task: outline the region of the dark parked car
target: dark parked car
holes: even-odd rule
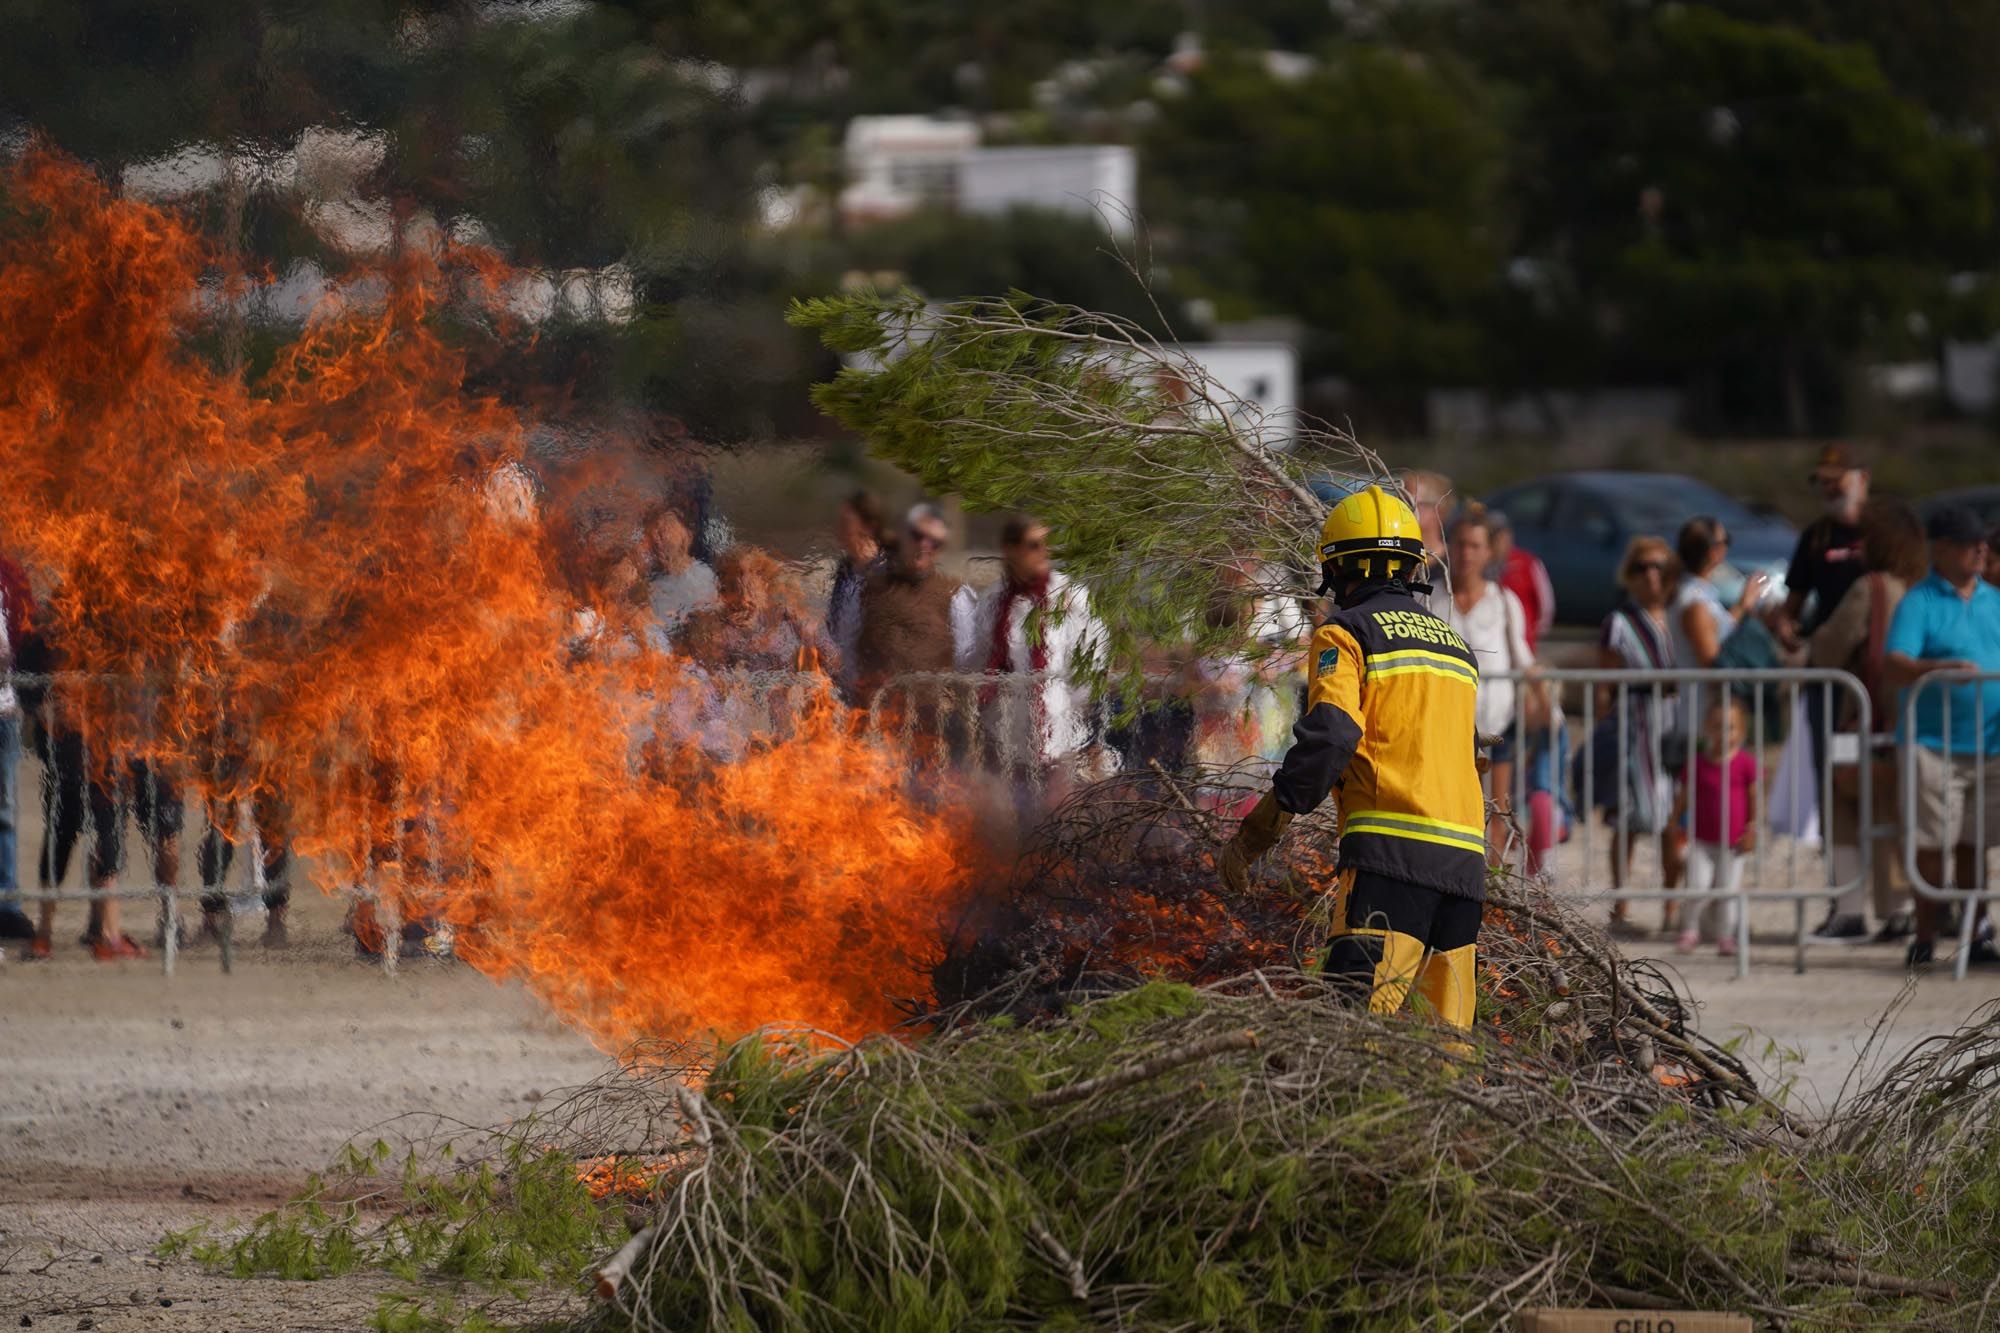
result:
[[[1519,544],[1545,562],[1555,592],[1557,621],[1567,624],[1596,625],[1624,596],[1616,581],[1617,567],[1632,536],[1654,534],[1672,543],[1686,520],[1704,514],[1720,519],[1731,537],[1730,567],[1717,582],[1725,598],[1734,600],[1747,573],[1761,571],[1771,575],[1770,598],[1781,597],[1785,571],[1797,539],[1797,531],[1777,517],[1761,514],[1704,482],[1683,475],[1604,471],[1584,471],[1550,476],[1509,487],[1487,497],[1485,503],[1507,513]]]
[[[1937,511],[1949,506],[1962,506],[1972,509],[1989,529],[2000,525],[2000,486],[1986,485],[1954,489],[1936,494],[1922,501],[1917,508],[1927,521]]]

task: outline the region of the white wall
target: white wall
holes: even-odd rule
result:
[[[1025,206],[1101,217],[1115,236],[1130,236],[1137,204],[1137,170],[1135,152],[1125,145],[1094,145],[1070,147],[1007,147],[971,149],[960,161],[958,206],[971,213],[994,214]]]
[[[1270,342],[1184,343],[1178,349],[1206,370],[1210,377],[1228,392],[1262,409],[1265,432],[1273,439],[1291,440],[1297,432],[1298,370],[1296,350],[1290,344]]]

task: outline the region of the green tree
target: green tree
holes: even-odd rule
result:
[[[1845,387],[1862,358],[1926,350],[1911,329],[1935,328],[1949,311],[1944,279],[1958,268],[1980,266],[1991,224],[1991,167],[1970,136],[1893,85],[1866,46],[1830,44],[1794,27],[1747,21],[1704,6],[1606,6],[1583,0],[1524,0],[1516,6],[1458,8],[1408,37],[1464,53],[1517,105],[1507,187],[1519,217],[1508,315],[1515,336],[1496,340],[1502,376],[1518,384],[1539,373],[1565,382],[1672,381],[1688,386],[1695,424],[1716,430],[1837,430],[1844,421]]]
[[[1298,315],[1331,341],[1330,367],[1365,386],[1391,394],[1477,377],[1482,370],[1482,309],[1491,298],[1507,240],[1507,220],[1500,196],[1505,144],[1490,96],[1459,62],[1352,44],[1335,50],[1317,70],[1295,83],[1274,77],[1252,58],[1221,56],[1211,61],[1167,107],[1148,149],[1148,212],[1178,256],[1214,287],[1252,294],[1259,306]]]
[[[1945,300],[1944,279],[1991,227],[1990,181],[1985,159],[1892,89],[1865,47],[1829,47],[1791,29],[1750,24],[1693,6],[1657,17],[1644,85],[1658,112],[1626,120],[1620,146],[1590,181],[1599,194],[1587,212],[1603,219],[1626,205],[1604,278],[1639,336],[1664,363],[1685,368],[1699,385],[1727,387],[1731,371],[1742,377],[1740,412],[1794,433],[1840,428],[1842,384],[1856,356],[1907,351],[1911,315],[1938,312]]]

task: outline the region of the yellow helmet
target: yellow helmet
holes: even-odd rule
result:
[[[1416,514],[1406,501],[1375,484],[1345,497],[1330,512],[1323,525],[1318,549],[1321,565],[1358,565],[1363,576],[1387,578],[1407,566],[1420,567],[1429,559]]]

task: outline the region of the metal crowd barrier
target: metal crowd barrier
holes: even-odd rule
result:
[[[1525,815],[1535,778],[1531,762],[1556,769],[1555,798],[1573,797],[1572,844],[1581,839],[1581,871],[1561,884],[1562,890],[1609,900],[1675,902],[1694,912],[1711,902],[1734,904],[1737,976],[1749,974],[1749,905],[1754,902],[1789,902],[1796,912],[1794,969],[1803,973],[1810,939],[1807,905],[1837,898],[1866,884],[1874,826],[1867,738],[1872,732],[1867,690],[1846,671],[1822,669],[1714,670],[1539,670],[1487,673],[1486,678],[1516,684],[1515,708],[1505,739],[1512,744],[1513,774],[1507,812]],[[1630,866],[1634,841],[1666,829],[1676,791],[1693,791],[1697,746],[1710,701],[1730,692],[1742,699],[1748,724],[1745,744],[1756,761],[1758,806],[1764,814],[1753,851],[1729,854],[1750,859],[1738,888],[1699,890],[1627,884],[1608,865]],[[1819,874],[1801,876],[1799,837],[1789,837],[1781,856],[1773,852],[1771,748],[1790,734],[1790,719],[1803,717],[1817,734],[1816,760],[1805,776],[1816,783],[1822,853]],[[1543,682],[1557,693],[1579,697],[1569,710],[1550,709],[1545,730],[1530,733],[1526,684]],[[1834,771],[1855,766],[1860,816],[1852,829],[1835,828]],[[1858,874],[1846,882],[1835,881],[1831,848],[1843,836],[1858,850]],[[1610,830],[1596,824],[1605,773],[1620,783]],[[1525,875],[1531,850],[1523,838],[1512,839],[1503,854]],[[1834,724],[1842,694],[1851,702],[1856,731],[1838,732]],[[1729,787],[1725,782],[1718,816],[1725,830],[1730,825]],[[1625,785],[1636,774],[1651,790],[1638,794]],[[1770,727],[1774,706],[1786,721],[1782,728]],[[1582,737],[1565,734],[1579,713]],[[1651,814],[1636,808],[1650,796]]]
[[[1837,670],[1643,671],[1549,669],[1487,676],[1516,683],[1517,704],[1507,732],[1515,756],[1509,809],[1525,813],[1533,780],[1529,760],[1540,752],[1551,756],[1556,798],[1575,805],[1564,890],[1600,899],[1679,902],[1689,911],[1724,901],[1734,904],[1737,975],[1749,971],[1749,905],[1762,902],[1790,903],[1796,911],[1795,969],[1803,972],[1810,940],[1807,907],[1865,886],[1873,840],[1887,831],[1874,827],[1867,743],[1871,731],[1868,692],[1852,674]],[[1692,789],[1696,749],[1670,756],[1670,735],[1698,734],[1710,700],[1727,691],[1742,696],[1764,821],[1737,888],[1702,891],[1626,882],[1608,871],[1612,854],[1628,867],[1634,842],[1667,826],[1666,810],[1656,809],[1650,822],[1618,817],[1608,830],[1597,825],[1602,783],[1636,772],[1653,775],[1651,800],[1670,803],[1675,778]],[[1009,675],[922,673],[897,676],[861,696],[849,696],[848,726],[964,772],[1003,781],[1025,802],[1042,797],[1060,766],[1044,751],[1045,689],[1063,678],[1054,672]],[[663,704],[655,726],[726,761],[759,739],[785,736],[818,701],[841,694],[823,675],[806,672],[723,672],[704,675],[699,691]],[[1818,790],[1822,847],[1853,845],[1858,851],[1856,876],[1837,882],[1830,853],[1821,856],[1817,872],[1803,865],[1799,838],[1773,845],[1771,754],[1797,716],[1809,718],[1823,759],[1804,770]],[[86,902],[103,898],[157,902],[162,930],[161,965],[172,973],[184,897],[210,891],[199,885],[153,883],[150,867],[142,877],[126,869],[106,888],[24,890],[22,902]],[[1533,680],[1568,698],[1540,730],[1529,728],[1523,686]],[[1854,767],[1860,817],[1852,829],[1836,828],[1835,770]],[[395,967],[397,927],[389,894],[374,898],[385,970]],[[1918,884],[1927,897],[1967,901],[2000,898],[1982,866],[1976,889]],[[236,843],[248,892],[260,888],[254,836]],[[1069,740],[1087,735],[1086,749],[1102,743],[1101,719],[1079,710]],[[1525,873],[1530,849],[1519,839],[1502,850]],[[1977,842],[1984,846],[1984,763],[1974,774],[1980,796]],[[1625,790],[1610,809],[1621,814],[1634,794]],[[1835,730],[1840,715],[1854,719],[1855,733]],[[1088,711],[1087,693],[1078,688],[1070,702]],[[1609,753],[1607,766],[1592,761],[1594,748]],[[1726,784],[1721,822],[1729,824]],[[86,826],[78,851],[90,845]]]
[[[149,748],[143,729],[110,740],[80,722],[83,712],[129,721],[146,718],[157,701],[141,681],[74,673],[0,672],[0,688],[14,688],[22,701],[19,711],[0,720],[0,728],[14,728],[16,743],[0,748],[0,779],[12,788],[0,818],[11,817],[16,885],[0,898],[33,918],[42,904],[87,906],[107,901],[155,905],[153,918],[121,921],[119,930],[156,949],[164,973],[174,974],[189,920],[185,899],[222,898],[230,921],[244,899],[263,899],[267,889],[262,831],[247,799],[211,806],[180,771],[165,773],[155,763],[139,762]],[[397,962],[395,903],[368,885],[355,885],[352,896],[367,903],[386,936],[381,966],[392,971]],[[230,971],[234,954],[232,930],[224,928],[218,941],[221,967]],[[86,690],[98,695],[87,708],[64,704]],[[40,832],[40,848],[20,848],[24,834]],[[399,836],[394,854],[399,865],[409,848]],[[171,875],[158,873],[168,851],[174,856]],[[113,852],[108,867],[97,854],[101,844]],[[117,822],[113,830],[100,827],[107,814]],[[30,758],[39,782],[28,782]],[[73,922],[57,922],[55,928],[67,933]],[[293,875],[281,882],[289,892]]]
[[[1969,689],[1975,722],[1970,754],[1951,751],[1948,762],[1933,762],[1944,753],[1908,740],[1899,747],[1900,800],[1903,864],[1914,892],[1935,903],[1959,905],[1960,911],[1954,978],[1964,980],[1981,907],[2000,901],[2000,888],[1990,876],[1988,852],[2000,839],[2000,825],[1989,829],[1986,804],[1990,794],[2000,800],[2000,773],[1989,773],[1990,761],[2000,757],[1986,727],[1988,688],[2000,690],[2000,674],[1971,671],[1934,671],[1919,678],[1903,692],[1901,738],[1915,737],[1917,712],[1926,691],[1939,691],[1940,736],[1951,746],[1954,707],[1967,707],[1962,691]],[[1932,794],[1944,810],[1938,849],[1942,882],[1932,883],[1920,864],[1926,840],[1918,810],[1926,775],[1942,786]],[[1974,883],[1957,884],[1958,850],[1969,850]]]
[[[1,779],[14,783],[17,839],[31,807],[42,810],[42,845],[14,893],[0,895],[33,915],[40,904],[152,903],[154,919],[121,922],[122,931],[157,947],[163,971],[174,974],[188,912],[185,900],[220,892],[234,906],[263,892],[263,860],[256,823],[238,802],[217,814],[232,826],[223,833],[241,867],[212,885],[202,881],[201,856],[189,856],[189,841],[208,837],[206,802],[149,766],[134,775],[119,757],[105,779],[96,745],[73,729],[57,728],[53,707],[64,691],[91,685],[135,694],[117,708],[144,716],[143,691],[131,682],[15,673],[0,679],[42,694],[43,701],[14,720],[22,728],[23,750]],[[1004,781],[1025,804],[1046,795],[1054,765],[1046,760],[1040,740],[1039,692],[1061,679],[1059,672],[1009,674],[914,673],[893,677],[852,704],[845,722],[858,734],[893,741],[915,756],[938,758],[956,770]],[[661,704],[653,727],[727,762],[758,741],[787,736],[809,708],[840,693],[825,675],[813,672],[705,672]],[[136,805],[155,806],[180,802],[176,873],[164,881],[155,872],[153,830],[141,827],[141,852],[134,858],[125,827]],[[99,792],[115,796],[119,866],[106,883],[91,884],[91,852],[99,837]],[[400,832],[391,859],[398,868],[417,864],[439,875],[436,828],[421,818]],[[354,885],[383,936],[380,965],[393,972],[398,958],[395,896]],[[223,971],[233,964],[233,931],[222,931],[219,955]],[[30,755],[39,760],[40,786],[24,782]],[[67,821],[74,827],[60,849],[54,829]],[[1096,739],[1095,718],[1079,716],[1078,723]],[[39,742],[28,744],[29,730],[42,727]],[[62,887],[74,875],[81,887]],[[1086,708],[1084,690],[1073,701]]]

